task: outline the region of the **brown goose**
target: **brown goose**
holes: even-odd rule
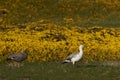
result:
[[[7,61],[14,61],[15,64],[14,65],[18,67],[20,66],[20,63],[27,59],[27,55],[28,55],[26,52],[26,50],[24,50],[18,53],[9,55],[7,59]]]

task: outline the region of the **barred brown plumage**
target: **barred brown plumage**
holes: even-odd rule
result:
[[[15,66],[18,66],[19,67],[21,62],[25,60],[26,58],[27,60],[27,55],[28,55],[26,51],[27,50],[24,50],[20,52],[15,54],[10,54],[12,55],[8,56],[7,61],[14,61],[15,62]]]

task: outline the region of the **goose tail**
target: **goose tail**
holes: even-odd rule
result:
[[[62,64],[69,63],[71,61],[69,60],[66,60],[62,61]]]

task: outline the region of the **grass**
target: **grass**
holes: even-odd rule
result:
[[[117,66],[105,64],[103,65],[96,63],[79,63],[79,62],[74,66],[71,64],[62,64],[58,62],[37,62],[39,63],[35,62],[37,63],[29,63],[23,64],[25,65],[19,68],[15,67],[11,67],[4,63],[5,64],[1,63],[0,66],[0,80],[119,80],[120,78],[120,68],[117,64]]]
[[[120,6],[120,1],[118,0],[96,0],[92,1],[88,0],[83,1],[81,0],[50,0],[34,0],[36,1],[30,0],[15,0],[17,1],[11,0],[0,0],[0,21],[1,43],[1,48],[0,52],[2,52],[5,54],[0,54],[0,59],[3,59],[3,56],[6,56],[6,53],[12,53],[11,50],[12,48],[12,51],[18,50],[16,46],[21,46],[21,44],[25,43],[24,45],[31,43],[35,45],[29,44],[33,46],[33,48],[31,48],[31,52],[35,52],[34,48],[38,51],[40,47],[38,46],[37,45],[39,41],[41,41],[37,39],[41,37],[38,35],[42,33],[39,31],[41,29],[41,25],[35,24],[37,25],[32,25],[31,21],[32,22],[35,22],[40,21],[44,23],[42,24],[48,24],[48,25],[42,27],[44,27],[48,26],[50,22],[51,23],[61,26],[69,26],[90,27],[94,26],[113,27],[120,27],[120,9],[119,4]],[[79,63],[73,67],[73,65],[69,64],[62,65],[61,63],[57,62],[36,62],[34,63],[27,63],[23,66],[19,68],[15,67],[11,67],[4,63],[0,63],[0,80],[81,80],[113,80],[120,80],[120,69],[119,65],[115,63],[113,64],[106,63],[101,65],[102,64],[94,63]],[[95,40],[93,36],[92,41],[90,37],[85,36],[85,40],[88,42],[89,46],[96,44],[97,47],[99,43],[100,42],[110,42],[110,44],[112,44],[105,47],[110,46],[110,52],[112,48],[113,50],[114,51],[110,53],[118,53],[112,55],[108,52],[106,53],[107,57],[114,58],[114,55],[119,61],[119,47],[117,47],[119,42],[119,33],[116,34],[116,32],[120,32],[116,29],[115,31],[103,32],[108,30],[104,30],[97,35],[95,32],[94,35],[98,37],[95,39],[103,39],[103,41]],[[27,30],[17,37],[17,34],[22,32],[21,30],[17,29],[18,28],[27,27],[23,25],[25,24],[31,24],[27,26],[31,30],[30,32],[27,31]],[[92,54],[98,59],[102,58],[106,59],[103,54],[99,56]],[[32,33],[32,26],[34,28],[39,30],[35,31],[36,35],[35,36],[33,31]],[[101,51],[100,49],[96,50],[96,47],[92,46],[91,50]],[[8,35],[5,36],[7,28],[10,29],[11,32],[8,31]],[[105,38],[101,37],[101,33],[106,34]],[[9,25],[15,25],[15,27],[10,26],[10,28]],[[37,54],[38,56],[34,58],[40,59]],[[14,33],[13,29],[15,29],[16,33]],[[65,17],[68,20],[64,20]],[[28,36],[25,34],[28,32]],[[115,38],[111,37],[115,35]],[[88,39],[90,41],[90,45],[88,41]],[[90,59],[90,56],[86,57]],[[112,46],[111,46],[113,44],[116,47]],[[113,34],[109,35],[109,33]],[[50,37],[47,37],[50,39],[51,35]],[[50,25],[53,27],[55,26]],[[79,38],[75,38],[78,39],[79,41]],[[78,35],[77,33],[76,36]],[[12,47],[14,46],[15,48]]]
[[[109,0],[111,1],[105,0],[99,0],[95,1],[87,0],[84,1],[80,0],[71,0],[67,1],[61,0],[45,0],[47,1],[39,0],[34,1],[32,0],[27,1],[23,0],[18,0],[14,1],[10,0],[1,0],[0,3],[0,25],[3,24],[11,24],[15,25],[24,23],[28,23],[32,22],[37,21],[40,19],[45,19],[51,22],[58,24],[64,24],[63,18],[73,18],[74,22],[70,24],[78,25],[84,27],[98,26],[111,27],[120,27],[120,18],[119,13],[120,15],[120,9],[119,4],[120,6],[120,1],[118,0]]]

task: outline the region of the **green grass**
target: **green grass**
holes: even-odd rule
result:
[[[109,27],[120,27],[120,18],[119,13],[120,15],[120,9],[119,4],[120,6],[120,1],[118,0],[92,0],[94,1],[88,0],[83,1],[81,0],[71,0],[67,1],[61,0],[41,0],[21,0],[0,0],[0,21],[1,19],[0,25],[3,24],[11,24],[15,25],[20,24],[27,23],[35,21],[37,21],[40,19],[45,19],[51,22],[58,24],[64,24],[63,18],[73,18],[74,20],[74,22],[70,24],[72,25],[72,24],[84,27],[98,26]],[[2,14],[4,9],[5,9],[6,14]]]
[[[120,67],[118,66],[110,65],[106,64],[108,65],[103,65],[96,63],[79,63],[79,62],[74,66],[71,64],[62,64],[59,62],[41,62],[37,63],[38,62],[34,63],[29,63],[23,64],[25,65],[19,68],[15,67],[11,67],[4,63],[3,65],[1,62],[0,67],[0,80],[119,80],[120,78]]]
[[[0,0],[0,29],[4,28],[5,27],[10,24],[11,25],[25,24],[41,20],[46,20],[45,24],[50,23],[54,23],[60,25],[66,25],[66,22],[65,23],[64,18],[72,18],[73,20],[74,21],[67,24],[69,26],[91,27],[92,26],[114,27],[120,27],[120,18],[119,13],[120,15],[120,9],[119,4],[120,6],[120,1],[118,0],[109,0],[111,1],[105,0],[98,0],[92,1],[88,0],[84,1],[80,0],[53,0],[25,0]],[[64,64],[64,65],[58,62],[41,62],[37,63],[27,63],[23,66],[19,68],[15,67],[11,67],[7,65],[9,64],[4,63],[0,63],[0,80],[120,80],[120,68],[119,66],[106,64],[102,65],[97,63],[86,63],[88,64],[79,63],[73,67],[73,65],[69,64]],[[6,14],[2,14],[5,10]]]

